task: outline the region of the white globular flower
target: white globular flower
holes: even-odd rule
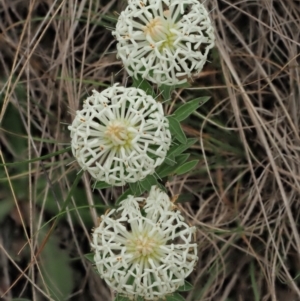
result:
[[[152,186],[148,198],[128,196],[120,205],[118,209],[114,209],[102,216],[98,227],[93,230],[91,247],[95,253],[94,258],[96,267],[100,275],[112,289],[121,295],[136,300],[139,295],[146,300],[158,300],[175,291],[184,284],[184,280],[193,270],[198,259],[197,254],[197,245],[194,241],[195,227],[190,227],[171,201],[166,193],[162,191],[156,186]]]
[[[120,186],[126,183],[136,182],[155,172],[155,168],[161,164],[164,160],[171,143],[171,137],[168,120],[164,115],[162,105],[141,89],[120,87],[116,84],[100,93],[94,90],[92,95],[85,100],[82,111],[77,111],[72,124],[69,128],[71,132],[71,140],[72,152],[82,169],[88,171],[96,181],[103,181],[111,185]]]
[[[115,31],[112,33],[116,38],[118,42],[117,47],[118,55],[121,59],[129,75],[136,77],[140,76],[159,85],[165,84],[171,86],[186,82],[188,77],[201,71],[207,59],[210,49],[214,47],[214,41],[215,39],[213,27],[206,8],[197,0],[129,0],[127,7],[119,16]]]

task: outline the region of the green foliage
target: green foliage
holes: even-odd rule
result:
[[[133,195],[133,194],[130,188],[128,189],[120,196],[119,197],[116,201],[116,204],[119,204],[122,200],[126,199],[129,195]]]
[[[190,154],[188,153],[184,153],[186,154],[183,154],[176,156],[175,163],[176,161],[176,165],[177,167],[180,166],[186,162],[186,161],[190,156]]]
[[[171,175],[178,174],[178,172],[180,172],[182,166],[186,161],[189,158],[190,154],[182,154],[182,151],[183,152],[197,141],[197,139],[192,138],[188,138],[186,144],[180,144],[172,146],[168,152],[166,160],[156,169],[156,173],[159,178],[161,179]],[[174,162],[171,164],[169,164],[169,161]],[[187,168],[185,165],[183,168]],[[196,163],[192,163],[191,165],[195,164]]]
[[[190,86],[188,82],[185,83],[177,85],[170,86],[163,84],[159,87],[160,93],[162,94],[163,98],[165,101],[169,101],[171,98],[172,91],[177,88],[188,88]]]
[[[7,165],[7,157],[12,156],[14,160],[22,160],[24,154],[27,154],[27,140],[19,138],[27,135],[17,108],[10,103],[8,103],[7,109],[2,121],[0,129],[0,134],[6,142],[8,148],[2,149],[3,153],[4,162],[0,162],[0,172],[1,194],[6,197],[0,199],[0,221],[3,221],[15,206],[15,201],[11,191],[11,185],[17,200],[21,199],[22,200],[28,197],[27,190],[28,185],[27,178],[22,175],[27,173],[27,164],[24,162],[20,162],[16,164],[13,170],[7,168],[10,179],[10,184],[3,166]],[[20,98],[20,106],[22,105],[21,96],[25,92],[25,88],[21,85],[17,85],[15,92]],[[0,94],[0,107],[2,106],[4,94]],[[15,189],[23,186],[26,189]]]
[[[26,135],[26,131],[24,127],[23,123],[17,108],[13,106],[11,102],[9,102],[7,107],[3,118],[1,124],[1,129],[6,130],[3,134],[7,137],[7,142],[11,149],[17,157],[22,156],[27,148],[27,141],[24,139],[17,139],[8,134],[9,131],[17,136],[21,136]],[[18,99],[24,99],[23,95],[26,95],[26,91],[24,85],[16,85],[15,93]],[[2,107],[4,95],[3,93],[0,97],[0,107]],[[20,105],[22,103],[20,100]]]
[[[171,95],[173,88],[172,86],[162,85],[159,88],[164,100],[167,101],[169,101],[171,99]]]
[[[125,199],[130,195],[132,195],[136,197],[138,197],[144,193],[147,192],[149,192],[152,186],[155,185],[159,187],[160,187],[160,189],[164,191],[166,190],[164,186],[160,184],[155,176],[151,175],[148,175],[144,180],[134,183],[129,183],[129,189],[128,189],[117,199],[116,204],[118,204]]]
[[[109,187],[113,186],[107,183],[102,181],[98,181],[94,186],[93,184],[93,188],[100,189],[111,188]]]
[[[69,191],[67,196],[60,210],[60,213],[64,211],[68,206],[70,203],[72,195],[73,196],[79,182],[80,181],[83,174],[83,171],[82,171],[78,173],[71,187],[70,191]],[[57,216],[57,220],[56,218],[55,223],[57,223],[61,217],[59,216]]]
[[[177,167],[178,166],[173,167],[175,166],[170,166],[164,163],[158,167],[156,171],[156,172],[158,176],[158,177],[162,179],[168,176],[173,175]]]
[[[113,15],[112,14],[110,15],[101,14],[101,21],[94,21],[88,20],[89,23],[90,21],[92,25],[93,24],[94,24],[102,26],[109,29],[111,28],[115,28],[115,24],[117,23],[117,18]],[[82,20],[86,23],[87,21],[87,20]]]
[[[168,156],[167,156],[164,161],[164,163],[168,165],[173,166],[176,164],[175,157],[175,156],[176,155],[172,154]]]
[[[71,147],[68,147],[66,148],[56,152],[51,153],[47,155],[31,159],[32,160],[27,160],[23,161],[10,163],[0,164],[0,166],[19,166],[23,164],[25,164],[42,161],[43,160],[48,159],[54,156],[65,153],[65,152],[69,152],[71,149]]]
[[[76,186],[72,186],[72,195],[70,195],[69,200],[65,209],[59,210],[57,204],[57,200],[62,200],[64,196],[62,193],[61,188],[58,182],[54,181],[52,183],[51,190],[47,194],[45,199],[45,188],[47,184],[45,177],[41,176],[37,183],[37,205],[44,206],[45,210],[53,216],[56,216],[52,220],[58,218],[59,220],[67,218],[66,217],[67,212],[71,217],[75,225],[80,223],[80,220],[81,219],[87,227],[92,227],[92,221],[90,215],[90,210],[86,200],[86,194],[85,190],[80,187]],[[71,183],[74,183],[74,179],[78,178],[76,182],[80,181],[82,173],[78,176],[75,171],[67,175]],[[97,208],[99,215],[105,210],[106,206],[102,205],[97,202]],[[74,203],[70,202],[72,196]],[[80,218],[78,218],[78,214],[80,214]],[[56,178],[54,173],[53,178]],[[96,199],[99,200],[99,197]]]
[[[173,117],[178,121],[180,122],[186,119],[191,114],[195,111],[201,106],[207,102],[210,98],[211,97],[200,97],[193,100],[189,101],[181,106],[173,113]]]
[[[0,205],[0,222],[2,222],[9,213],[10,213],[14,206],[14,202],[12,198],[6,198],[8,199],[1,200]]]
[[[139,196],[147,190],[143,188],[140,182],[135,182],[137,183],[129,183],[130,191],[131,189],[131,194],[137,197]]]
[[[180,286],[178,289],[178,291],[189,291],[193,289],[193,285],[187,281],[186,282],[185,280],[184,285]]]
[[[165,298],[165,300],[168,301],[185,301],[185,300],[180,294],[176,293],[173,294],[169,295],[168,294]]]
[[[157,179],[152,175],[148,175],[145,179],[140,182],[143,189],[147,191],[149,191],[153,185],[158,185]]]
[[[184,132],[181,127],[179,121],[174,118],[170,116],[168,116],[169,124],[169,128],[171,133],[174,139],[175,137],[180,143],[185,144],[187,143],[187,139],[184,133]]]
[[[95,264],[94,257],[94,253],[87,253],[89,254],[85,254],[84,256],[87,260],[93,264]]]
[[[156,97],[155,93],[152,87],[147,80],[144,79],[140,76],[135,77],[131,78],[133,79],[133,86],[142,90],[147,94],[152,96],[154,98]]]
[[[69,258],[67,251],[59,248],[59,242],[56,236],[51,235],[48,240],[44,247],[44,248],[40,255],[40,266],[41,272],[43,279],[38,279],[39,285],[45,284],[53,300],[61,301],[67,299],[73,290],[74,286],[73,272],[70,265]],[[43,240],[46,235],[46,231],[41,231],[39,239],[42,246]]]
[[[169,151],[168,152],[168,156],[173,155],[178,155],[182,153],[198,141],[198,139],[196,138],[188,138],[186,143],[184,144],[177,144],[171,147]]]
[[[178,196],[178,200],[177,198],[176,203],[180,203],[191,202],[195,199],[195,197],[193,193],[182,193]]]
[[[258,301],[261,300],[259,291],[255,275],[255,268],[254,263],[255,262],[251,261],[250,266],[250,275],[252,287],[254,295],[254,301]]]
[[[184,163],[185,162],[181,163],[180,160],[183,161],[187,159],[189,155],[190,154],[185,154],[177,157],[175,157],[175,161],[179,163],[174,166],[166,166],[163,164],[157,169],[157,173],[160,178],[163,178],[167,176],[175,175],[180,175],[188,172],[192,170],[197,164],[199,160],[195,160]],[[178,157],[178,162],[177,160]]]
[[[190,171],[198,164],[199,160],[194,160],[187,162],[177,168],[175,172],[177,175],[181,175],[189,172]]]

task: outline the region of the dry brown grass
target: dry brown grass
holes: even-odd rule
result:
[[[195,96],[212,95],[211,101],[183,125],[187,134],[200,139],[192,151],[203,163],[194,174],[170,179],[169,186],[171,194],[183,193],[181,207],[190,223],[198,226],[199,264],[189,280],[196,286],[194,290],[185,295],[186,300],[243,301],[293,301],[300,300],[300,248],[299,225],[300,179],[300,140],[299,136],[300,116],[299,64],[300,42],[300,0],[207,0],[216,29],[217,41],[210,63],[193,83],[192,89],[174,91],[172,103],[166,106],[166,112],[171,113],[176,102],[184,102]],[[21,0],[0,0],[0,87],[2,102],[0,117],[1,159],[6,162],[21,161],[60,151],[69,144],[69,135],[66,125],[70,123],[75,111],[81,106],[82,100],[93,88],[100,89],[114,80],[126,84],[127,77],[115,55],[115,43],[107,27],[112,23],[104,17],[121,11],[125,1]],[[65,165],[73,161],[70,153],[64,153],[47,160],[27,164],[25,169],[3,168],[1,175],[0,205],[11,199],[13,203],[6,206],[8,212],[1,221],[0,240],[0,292],[4,301],[20,296],[33,300],[49,300],[49,291],[43,283],[45,275],[40,271],[44,263],[37,255],[44,246],[45,236],[40,229],[45,222],[57,214],[71,187],[77,170],[76,164]],[[113,300],[113,293],[94,272],[83,254],[89,252],[88,246],[90,227],[97,222],[97,212],[94,206],[101,199],[109,206],[121,191],[92,191],[89,178],[86,174],[80,184],[80,190],[89,209],[83,214],[81,210],[66,214],[52,235],[60,244],[61,249],[72,258],[77,258],[72,266],[73,295],[67,300]],[[6,132],[14,132],[16,122],[23,128],[15,135]],[[14,146],[20,140],[26,143],[20,150]],[[76,210],[79,205],[75,195],[72,201]],[[18,114],[8,115],[15,107]],[[6,116],[15,118],[4,123]]]

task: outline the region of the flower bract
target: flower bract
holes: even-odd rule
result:
[[[156,186],[152,186],[148,198],[128,196],[120,205],[118,209],[114,209],[102,216],[99,226],[95,228],[92,237],[92,248],[95,253],[94,258],[95,264],[100,275],[110,287],[120,294],[134,300],[139,296],[147,300],[157,300],[175,291],[184,284],[184,279],[192,272],[197,261],[197,245],[193,243],[195,228],[186,224],[180,212],[170,200],[167,194]]]
[[[171,137],[168,120],[164,115],[162,105],[141,89],[120,87],[116,84],[100,93],[94,90],[92,95],[84,102],[83,109],[77,112],[72,124],[69,128],[71,132],[71,140],[72,151],[82,169],[88,171],[96,181],[103,181],[111,185],[120,186],[126,183],[135,182],[143,179],[148,175],[154,173],[156,167],[160,165],[164,160],[167,152],[171,143]]]
[[[186,82],[188,77],[201,71],[207,59],[209,51],[214,45],[215,40],[213,27],[206,9],[198,0],[129,0],[127,7],[119,16],[115,31],[112,31],[118,42],[117,47],[118,55],[122,60],[125,68],[130,75],[136,77],[140,76],[159,85],[163,84],[172,86]]]

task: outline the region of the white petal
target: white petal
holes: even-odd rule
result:
[[[87,98],[81,111],[77,111],[72,124],[69,128],[72,140],[71,144],[73,153],[82,169],[87,171],[98,181],[104,181],[112,185],[118,186],[139,181],[149,175],[154,173],[156,167],[160,165],[165,158],[171,143],[171,136],[168,121],[163,112],[162,105],[150,96],[140,89],[120,87],[116,84],[100,93],[93,89],[93,95]],[[152,154],[155,154],[154,159]]]
[[[117,46],[118,56],[122,59],[124,66],[129,74],[135,77],[140,76],[159,85],[174,85],[186,82],[188,77],[201,71],[206,61],[210,49],[214,47],[214,30],[207,11],[204,6],[197,0],[179,0],[173,1],[151,0],[142,2],[139,0],[130,0],[126,9],[121,13],[116,26],[116,30],[112,33],[116,38],[118,42]],[[163,3],[169,8],[169,12],[163,9]],[[185,13],[185,8],[189,9]]]
[[[100,275],[112,289],[123,295],[129,296],[133,299],[140,296],[147,300],[152,300],[163,297],[175,291],[184,283],[184,279],[192,272],[197,261],[197,246],[193,241],[193,234],[196,228],[186,225],[179,211],[174,211],[174,206],[167,194],[157,187],[153,186],[147,199],[130,196],[121,202],[119,208],[102,217],[100,225],[94,230],[92,247],[95,252],[95,263]],[[142,205],[144,210],[139,210]]]

